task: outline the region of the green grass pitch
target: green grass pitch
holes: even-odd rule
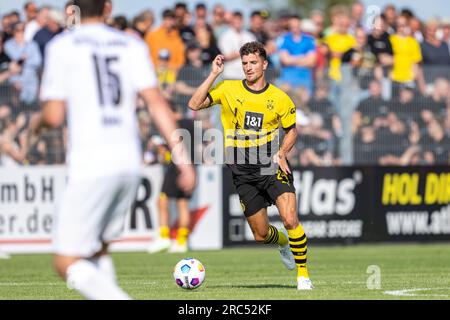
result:
[[[120,285],[135,299],[149,300],[160,299],[169,300],[173,299],[204,300],[210,299],[237,300],[339,299],[434,299],[450,299],[450,244],[434,244],[426,245],[408,244],[394,245],[381,245],[334,246],[330,247],[309,245],[308,256],[310,275],[315,287],[312,291],[297,291],[295,284],[295,271],[287,271],[281,262],[276,248],[260,247],[191,252],[181,254],[113,253]],[[0,299],[16,300],[31,299],[81,299],[80,295],[66,288],[65,283],[56,276],[51,267],[51,255],[13,255],[10,260],[0,260]],[[206,266],[206,280],[200,288],[190,291],[178,288],[172,277],[172,270],[176,263],[184,257],[196,257]],[[380,289],[368,289],[367,283],[378,284],[370,280],[374,270],[380,270]],[[397,295],[388,295],[385,291],[397,291]]]

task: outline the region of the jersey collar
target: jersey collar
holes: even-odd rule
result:
[[[254,90],[248,87],[246,83],[245,79],[243,79],[242,82],[243,85],[246,90],[254,94],[260,94],[266,91],[268,88],[270,84],[268,81],[265,86],[265,87],[260,90]]]

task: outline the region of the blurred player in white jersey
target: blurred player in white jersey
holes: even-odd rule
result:
[[[127,299],[131,298],[116,284],[114,265],[108,253],[108,245],[121,234],[125,215],[135,197],[140,179],[141,167],[141,152],[135,113],[135,102],[138,94],[144,99],[161,133],[172,149],[176,142],[171,136],[176,128],[176,122],[170,109],[157,88],[157,81],[148,50],[143,42],[106,26],[104,22],[105,0],[75,0],[73,4],[80,8],[82,25],[57,37],[48,45],[42,85],[41,98],[43,102],[43,124],[55,127],[62,126],[67,109],[69,136],[68,161],[68,184],[55,218],[53,240],[55,254],[54,261],[55,269],[67,282],[68,286],[75,289],[88,299]],[[185,151],[181,149],[176,154],[180,178],[178,182],[181,189],[191,193],[195,185],[195,172]]]

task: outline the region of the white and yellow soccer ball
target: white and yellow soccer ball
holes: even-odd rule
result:
[[[173,274],[176,284],[180,287],[184,289],[195,289],[201,286],[204,281],[205,277],[205,268],[202,263],[198,260],[194,258],[186,258],[179,261],[175,266]]]

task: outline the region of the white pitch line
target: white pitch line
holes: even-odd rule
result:
[[[383,293],[388,295],[401,296],[414,296],[418,297],[423,296],[445,297],[449,297],[450,295],[450,294],[415,294],[414,292],[422,291],[439,290],[450,290],[450,286],[446,288],[420,288],[404,289],[400,290],[384,291]]]
[[[0,287],[2,286],[6,287],[19,286],[54,286],[61,285],[61,283],[59,282],[0,282]]]
[[[59,282],[0,282],[0,287],[16,287],[35,286],[59,286],[64,285],[63,281]],[[156,281],[146,281],[130,280],[128,281],[120,281],[121,284],[125,284],[129,285],[129,284],[150,285],[154,285],[159,283]]]

